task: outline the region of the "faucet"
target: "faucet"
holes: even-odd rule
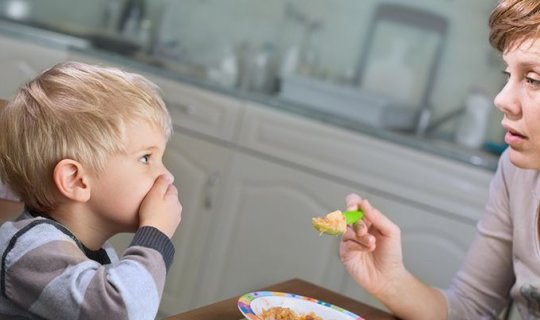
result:
[[[435,120],[431,122],[431,112],[429,108],[423,108],[419,113],[417,124],[415,130],[415,134],[419,136],[424,136],[428,135],[442,125],[447,122],[461,115],[465,110],[465,105],[451,111]]]
[[[141,26],[146,14],[146,5],[145,0],[128,0],[124,6],[119,19],[117,27],[117,31],[120,33],[137,34],[141,31]]]

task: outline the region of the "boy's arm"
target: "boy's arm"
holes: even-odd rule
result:
[[[102,265],[86,257],[75,241],[56,224],[48,222],[37,224],[25,230],[24,228],[19,231],[13,243],[2,256],[2,299],[7,299],[35,315],[45,318],[66,319],[84,318],[93,319],[126,319],[137,318],[152,319],[156,316],[164,286],[166,271],[172,260],[174,249],[168,237],[155,228],[147,227],[138,230],[131,245],[125,252],[119,262],[111,265]]]

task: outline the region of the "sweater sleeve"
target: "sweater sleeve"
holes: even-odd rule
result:
[[[27,226],[17,232],[4,252],[2,262],[2,290],[3,298],[9,300],[18,307],[29,311],[33,316],[48,319],[154,319],[157,313],[165,281],[166,269],[171,262],[174,251],[173,245],[167,237],[155,228],[142,228],[136,233],[133,241],[119,261],[112,264],[102,265],[86,257],[73,236],[61,230],[61,226],[54,223],[37,223],[31,227]]]
[[[509,173],[510,163],[506,152],[501,158],[498,169],[490,185],[489,197],[484,215],[477,226],[478,231],[461,268],[454,278],[449,289],[443,292],[448,304],[448,319],[496,319],[509,300],[509,293],[514,281],[512,261],[512,222],[509,203]]]

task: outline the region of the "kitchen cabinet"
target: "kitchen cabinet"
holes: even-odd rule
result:
[[[198,279],[199,271],[206,253],[203,249],[206,245],[208,235],[214,232],[216,216],[221,212],[221,196],[218,191],[224,188],[223,180],[231,155],[231,150],[182,133],[175,133],[169,142],[164,162],[175,177],[175,184],[178,188],[181,202],[183,206],[182,221],[172,240],[175,245],[176,252],[174,262],[169,272],[161,304],[160,311],[163,315],[170,315],[190,309],[200,304],[195,298],[193,294],[199,287]]]
[[[63,49],[45,47],[28,41],[20,40],[0,34],[0,71],[0,81],[2,84],[0,87],[0,97],[9,99],[14,95],[20,86],[40,74],[43,70],[51,67],[56,64],[65,60],[67,56],[67,51]]]
[[[473,170],[460,164],[432,157],[375,139],[362,136],[308,119],[255,104],[247,104],[239,137],[238,146],[233,158],[218,220],[220,227],[214,233],[203,269],[198,296],[218,299],[262,286],[282,278],[297,276],[376,305],[381,305],[358,287],[346,273],[338,258],[338,239],[326,236],[319,237],[310,225],[310,218],[337,209],[343,209],[345,194],[356,192],[365,197],[402,228],[405,262],[410,271],[429,284],[445,288],[459,267],[475,232],[476,220],[481,214],[492,172]],[[458,203],[449,208],[447,197]]]
[[[320,236],[311,225],[311,218],[343,206],[344,196],[352,187],[304,171],[272,159],[267,159],[262,156],[239,152],[234,155],[223,197],[222,205],[214,220],[215,225],[201,272],[200,285],[197,292],[197,298],[209,302],[222,299],[285,279],[300,277],[311,282],[322,283],[331,288],[335,287],[328,279],[332,279],[335,265],[340,264],[337,249],[339,237]]]

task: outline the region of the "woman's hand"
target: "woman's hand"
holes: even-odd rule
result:
[[[354,225],[348,227],[342,238],[340,245],[340,257],[347,270],[354,280],[368,292],[379,298],[388,291],[392,291],[394,286],[404,275],[408,274],[403,264],[400,229],[379,211],[371,206],[368,201],[355,194],[351,194],[346,197],[347,210],[354,210],[361,209],[364,213],[364,218]]]

